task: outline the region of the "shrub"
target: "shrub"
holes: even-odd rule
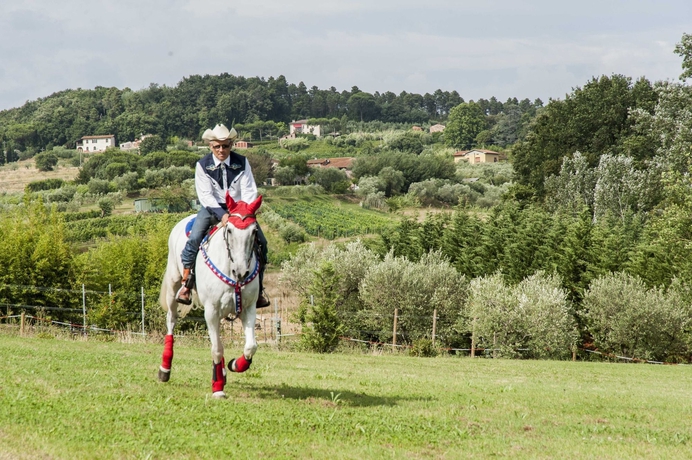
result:
[[[296,138],[294,139],[281,139],[279,143],[281,147],[293,152],[296,152],[302,149],[309,147],[310,144],[308,140],[304,138]]]
[[[521,281],[513,290],[514,295],[518,302],[518,307],[523,316],[527,338],[524,345],[529,349],[528,356],[536,358],[558,358],[568,356],[578,340],[578,335],[575,317],[567,298],[567,291],[563,289],[561,279],[555,275],[545,275],[541,271]]]
[[[325,194],[326,192],[323,187],[317,184],[309,184],[311,185],[281,186],[277,187],[272,190],[270,194],[277,196],[312,196]]]
[[[476,336],[476,347],[494,349],[500,356],[513,357],[518,355],[516,349],[522,347],[525,335],[521,324],[522,318],[511,289],[504,282],[500,273],[490,276],[473,279],[470,284],[468,306],[470,322],[466,327]]]
[[[470,321],[467,325],[468,330],[476,335],[476,347],[494,349],[499,356],[510,357],[525,356],[539,358],[558,358],[568,356],[578,337],[575,321],[567,301],[567,292],[562,288],[559,277],[538,272],[513,287],[506,285],[501,274],[473,279],[470,284],[468,307]]]
[[[310,182],[315,183],[321,186],[326,190],[332,193],[342,193],[347,190],[350,183],[345,173],[337,168],[312,168],[311,171]]]
[[[90,194],[94,195],[105,194],[109,193],[111,189],[110,182],[107,180],[93,178],[88,181],[88,190]]]
[[[419,339],[414,341],[409,351],[410,356],[423,357],[434,357],[439,354],[439,350],[433,343],[431,339]]]
[[[68,159],[70,160],[75,158],[80,159],[77,151],[73,149],[67,149],[63,147],[54,147],[52,151],[58,158],[63,159]]]
[[[584,295],[582,317],[584,318],[587,331],[592,335],[595,346],[605,351],[631,357],[659,360],[674,360],[681,355],[689,353],[689,330],[692,325],[692,308],[684,299],[680,285],[677,281],[668,291],[658,288],[647,289],[640,278],[623,273],[613,273],[592,281],[587,291]]]
[[[419,262],[414,263],[402,257],[394,257],[390,252],[382,262],[372,265],[363,278],[359,288],[361,300],[369,311],[369,316],[362,326],[367,331],[377,331],[377,340],[382,341],[391,341],[394,309],[399,309],[398,329],[403,342],[411,343],[421,338],[431,338],[433,318],[433,311],[437,308],[437,335],[448,344],[458,344],[462,339],[457,332],[455,326],[460,317],[465,317],[463,305],[465,305],[467,284],[464,276],[459,274],[438,252],[432,252],[423,256]]]
[[[71,186],[66,186],[58,189],[46,195],[46,201],[50,203],[61,202],[66,203],[72,200],[77,192],[77,187],[73,185]]]
[[[152,188],[159,188],[163,186],[166,181],[165,172],[162,170],[145,170],[144,180],[147,187]]]
[[[379,262],[379,258],[374,252],[367,249],[361,241],[354,241],[343,246],[331,244],[325,248],[321,248],[313,244],[303,246],[288,260],[282,263],[281,282],[286,284],[302,298],[307,303],[310,297],[310,291],[320,267],[325,263],[329,263],[334,270],[338,283],[333,287],[338,294],[337,311],[347,334],[362,335],[357,331],[366,330],[367,324],[371,324],[372,312],[366,309],[360,298],[359,287],[361,281],[371,267]]]
[[[139,189],[139,175],[135,172],[130,172],[115,178],[114,182],[117,189],[122,191],[129,192],[133,192]]]
[[[195,170],[189,167],[185,166],[171,166],[164,170],[165,185],[176,185],[180,184],[185,180],[189,179],[193,179],[195,175]]]
[[[387,210],[388,208],[385,193],[381,191],[373,193],[367,195],[361,204],[363,208],[368,209],[374,209]]]
[[[119,176],[122,176],[130,170],[128,164],[119,162],[114,162],[109,164],[105,168],[105,175],[108,180],[112,180]]]
[[[43,152],[35,155],[35,162],[36,168],[40,171],[52,171],[58,162],[58,156],[51,152]]]
[[[60,188],[67,183],[62,179],[54,179],[48,179],[36,181],[31,182],[25,186],[25,192],[30,193],[45,190],[51,190]]]
[[[306,241],[307,237],[303,229],[299,226],[293,223],[289,222],[282,226],[279,232],[281,237],[285,242],[289,243],[296,242],[301,243]]]
[[[366,196],[378,192],[384,192],[385,188],[385,184],[379,177],[375,176],[365,176],[360,178],[358,182],[358,188],[356,192],[357,195],[365,197]]]
[[[297,174],[294,167],[290,166],[281,166],[276,169],[274,175],[275,179],[282,185],[293,185],[296,180]]]
[[[101,217],[105,217],[110,215],[115,206],[115,205],[112,199],[106,197],[102,198],[98,201],[99,210],[100,209],[101,211]]]

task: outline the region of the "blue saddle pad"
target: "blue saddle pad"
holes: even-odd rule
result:
[[[196,217],[195,217],[192,219],[186,224],[185,231],[186,236],[189,237],[192,227],[193,226],[196,219]]]

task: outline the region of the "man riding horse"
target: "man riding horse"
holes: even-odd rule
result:
[[[213,130],[207,129],[201,138],[208,142],[212,151],[197,162],[195,176],[195,188],[201,207],[195,219],[187,242],[181,256],[183,268],[182,285],[176,295],[176,302],[187,305],[191,304],[191,290],[194,285],[194,276],[192,272],[201,242],[209,229],[220,222],[225,224],[229,217],[226,201],[227,192],[234,201],[253,202],[257,197],[257,187],[249,163],[246,158],[231,150],[237,136],[235,129],[228,130],[223,124],[218,124]],[[267,240],[258,225],[256,246],[258,250],[260,262],[259,280],[260,286],[260,296],[257,302],[256,308],[268,307],[270,303],[263,290],[263,277],[267,259]]]

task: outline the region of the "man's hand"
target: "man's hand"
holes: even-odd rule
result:
[[[221,224],[225,226],[227,223],[229,218],[229,214],[227,213],[223,215],[221,220]]]

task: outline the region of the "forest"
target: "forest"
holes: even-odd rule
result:
[[[156,135],[170,142],[174,139],[198,140],[205,129],[218,123],[236,127],[249,140],[275,139],[288,132],[287,125],[291,120],[310,119],[311,123],[324,125],[328,132],[348,132],[350,122],[374,122],[375,127],[428,124],[447,119],[452,109],[465,102],[457,92],[437,90],[432,94],[363,92],[356,87],[339,92],[333,87],[327,90],[287,82],[284,77],[254,78],[223,74],[185,77],[174,88],[152,84],[146,89],[138,90],[98,87],[92,90],[65,90],[25,104],[21,107],[0,112],[0,141],[4,153],[0,162],[15,161],[24,152],[31,154],[57,147],[73,148],[80,138],[87,135],[114,134],[118,143],[135,140],[145,134]],[[497,125],[496,144],[507,145],[524,135],[529,122],[543,105],[542,101],[519,100],[511,97],[504,103],[492,97],[476,101],[473,105],[481,122],[484,143],[493,143],[489,131]]]

